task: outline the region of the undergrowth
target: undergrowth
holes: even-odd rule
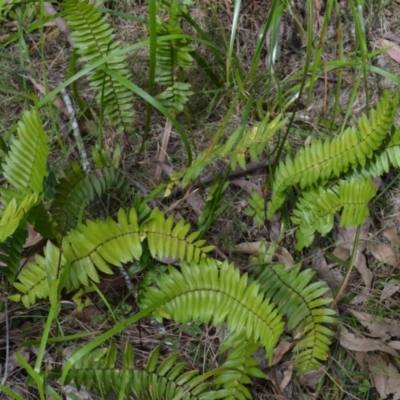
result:
[[[363,226],[369,215],[369,205],[378,193],[375,179],[400,166],[400,129],[396,120],[399,99],[395,90],[382,90],[374,105],[368,95],[368,60],[384,51],[368,52],[362,6],[350,1],[355,23],[355,46],[345,62],[339,3],[327,0],[322,17],[312,2],[306,2],[305,13],[285,2],[271,1],[247,62],[237,48],[244,39],[239,30],[240,1],[224,14],[217,4],[205,10],[191,0],[149,0],[145,20],[122,9],[123,3],[112,9],[86,1],[66,0],[52,15],[42,2],[24,4],[0,3],[0,19],[23,21],[24,28],[1,39],[4,54],[15,46],[21,51],[21,72],[17,73],[26,95],[5,84],[0,90],[24,98],[18,123],[2,130],[1,149],[0,270],[3,276],[5,312],[22,304],[29,311],[40,305],[47,306],[41,336],[32,342],[19,342],[15,355],[26,379],[24,385],[34,387],[39,398],[61,399],[70,384],[108,398],[112,392],[120,399],[241,399],[262,398],[256,386],[273,373],[283,358],[299,376],[325,367],[339,326],[338,306],[346,290],[355,257],[354,250],[340,288],[334,293],[301,258],[332,233],[337,220],[339,227]],[[143,356],[143,345],[133,346],[126,331],[150,323],[164,333],[168,326],[176,326],[187,336],[211,326],[219,338],[212,343],[213,360],[198,356],[194,366],[180,353],[180,341],[166,337]],[[39,58],[46,74],[46,23],[65,20],[70,30],[61,32],[73,46],[68,52],[69,62],[58,76],[53,91],[28,74],[29,53]],[[248,259],[229,260],[229,249],[220,249],[218,234],[223,219],[231,219],[258,240]],[[68,335],[62,323],[66,301],[82,314],[93,304],[102,304],[101,331]],[[293,21],[292,32],[304,46],[301,67],[283,79],[279,71],[279,53],[284,52],[279,33],[287,21]],[[336,73],[339,90],[327,89],[330,117],[318,115],[311,124],[306,113],[315,89],[328,73]],[[199,120],[219,119],[206,141],[191,131],[198,127],[190,114],[191,106],[208,102]],[[145,39],[122,44],[113,30],[117,19],[141,26]],[[119,273],[128,291],[116,310],[105,289]],[[50,344],[58,342],[73,350],[60,366],[49,365],[46,360]],[[323,60],[322,48],[333,20],[336,24],[338,42],[336,58]],[[346,110],[341,110],[340,87],[346,68],[357,70]],[[149,61],[140,84],[134,78],[131,52],[144,56]],[[367,112],[358,114],[349,125],[352,104],[360,90],[365,89]],[[0,388],[9,398],[22,398],[16,389],[7,383],[7,372]],[[240,180],[254,171],[267,171],[262,184]],[[148,157],[154,159],[154,180],[138,166]],[[154,147],[154,125],[164,126],[157,156]],[[187,200],[193,210],[186,222],[177,206]],[[27,33],[40,31],[34,50],[28,48]],[[202,10],[218,28],[219,37],[198,15]],[[290,246],[299,261],[283,257],[281,245]],[[72,132],[71,139],[62,132],[64,122],[56,110],[63,112]],[[36,345],[34,357],[24,359],[20,349]],[[29,81],[43,94],[40,99],[28,89]],[[285,389],[274,382],[270,387],[280,396]],[[224,30],[223,18],[231,18],[230,30]],[[357,390],[369,394],[369,386],[364,382]],[[272,225],[280,221],[280,233],[274,235]],[[168,163],[175,157],[182,161],[171,167]],[[223,240],[245,242],[232,236]],[[242,189],[234,193],[231,182]],[[387,76],[385,71],[374,68],[376,73]],[[353,249],[358,247],[359,227]],[[318,30],[313,29],[316,18],[320,23]],[[200,197],[207,187],[205,201]],[[311,137],[304,145],[303,136]]]

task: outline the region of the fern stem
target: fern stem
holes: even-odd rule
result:
[[[354,263],[355,258],[358,250],[358,246],[361,228],[361,224],[357,228],[356,235],[353,247],[353,249],[348,269],[340,287],[334,299],[329,308],[334,309],[341,298],[349,282],[350,276],[353,269]]]

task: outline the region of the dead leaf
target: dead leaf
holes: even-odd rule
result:
[[[246,242],[235,245],[231,250],[234,253],[258,256],[259,254],[259,249],[261,244],[265,244],[267,249],[271,246],[271,243],[263,241],[257,241],[255,242]],[[294,261],[292,256],[288,250],[281,246],[277,246],[275,254],[279,262],[284,263],[287,269],[293,267]]]
[[[398,267],[399,256],[398,255],[390,246],[378,243],[371,242],[367,242],[367,247],[368,249],[379,262],[387,264],[395,268]]]
[[[325,373],[325,366],[322,366],[316,370],[306,373],[297,377],[297,379],[298,383],[302,386],[314,386],[318,384],[321,379],[321,378]]]
[[[74,42],[72,39],[71,34],[71,30],[69,29],[68,28],[66,23],[64,19],[59,17],[54,19],[54,22],[60,30],[66,37],[68,41],[72,47],[74,46]],[[48,15],[51,16],[57,14],[57,10],[54,7],[52,3],[48,2],[44,2],[44,8]]]
[[[63,101],[60,98],[56,97],[52,99],[53,105],[58,109],[66,116],[70,119],[70,113],[69,113],[67,108]],[[32,77],[28,75],[27,77],[36,88],[39,92],[45,96],[48,94],[44,86],[39,83]]]
[[[367,218],[366,222],[361,226],[358,245],[354,260],[354,265],[360,274],[367,288],[370,288],[372,283],[372,273],[367,267],[365,256],[362,253],[366,246],[366,242],[371,223],[371,219]],[[352,254],[357,231],[357,227],[342,228],[339,229],[335,244],[336,244],[336,247],[332,253],[338,258],[344,261],[348,260]]]
[[[343,274],[338,269],[334,268],[334,264],[328,265],[328,264],[321,249],[318,248],[312,259],[312,265],[313,269],[317,271],[319,278],[326,282],[329,287],[335,292],[339,287],[344,278]]]
[[[262,190],[259,187],[258,185],[253,182],[244,180],[245,179],[237,179],[235,180],[231,180],[230,182],[235,185],[241,188],[250,194],[253,190],[257,192],[262,198],[263,196]]]
[[[347,228],[341,227],[338,232],[335,244],[337,247],[341,247],[349,250],[351,255],[353,248],[354,241],[356,236],[357,228],[352,226]],[[367,218],[366,222],[361,226],[360,230],[359,241],[359,245],[358,247],[359,251],[363,251],[365,248],[365,240],[367,240],[370,227],[371,223],[371,219]]]
[[[282,391],[286,389],[291,380],[293,373],[293,364],[290,362],[284,363],[287,368],[284,369],[283,372],[283,378],[281,382],[280,383],[280,387]]]
[[[340,333],[340,344],[345,348],[349,350],[363,352],[381,351],[392,355],[395,357],[399,357],[400,353],[385,343],[378,339],[370,339],[360,335],[356,335],[350,332],[344,327],[342,327]]]
[[[27,224],[28,236],[23,247],[23,248],[27,248],[35,245],[40,242],[40,241],[42,238],[42,236],[34,230],[34,227],[30,224],[29,223]]]
[[[186,202],[188,203],[197,216],[199,216],[204,208],[205,204],[205,202],[203,198],[200,194],[198,190],[195,190],[185,197]]]
[[[393,227],[386,228],[386,229],[382,231],[382,234],[390,241],[392,245],[398,248],[400,248],[400,238],[398,234],[397,229],[394,225]]]
[[[391,341],[387,343],[389,344],[388,345],[393,348],[397,350],[400,350],[400,341]]]
[[[343,261],[347,261],[350,257],[351,254],[349,249],[339,246],[338,246],[333,250],[332,254],[339,259]]]
[[[373,276],[372,272],[367,267],[365,256],[358,250],[357,249],[356,254],[354,261],[354,265],[360,274],[367,288],[371,288]]]
[[[158,153],[157,161],[158,161],[154,178],[155,182],[159,182],[162,173],[162,169],[160,165],[160,163],[164,163],[167,153],[167,149],[171,132],[172,128],[172,122],[168,119],[167,119],[163,133],[161,147],[159,150],[159,155]]]
[[[366,359],[371,375],[372,381],[379,394],[382,399],[387,399],[389,395],[392,400],[400,400],[400,375],[395,365],[391,362],[389,357],[385,354],[375,354],[371,355],[367,355]]]
[[[384,341],[388,341],[392,337],[397,337],[400,331],[400,321],[394,319],[386,318],[383,319],[364,312],[357,311],[352,309],[347,310],[356,318],[357,318],[362,325],[368,329],[370,336],[382,339]]]
[[[393,60],[400,64],[400,46],[396,44],[393,42],[383,39],[382,38],[380,42],[381,48],[391,47],[385,52],[393,59]]]
[[[382,302],[387,299],[389,298],[398,291],[399,291],[400,287],[400,282],[397,280],[393,279],[388,282],[385,285],[383,289],[380,297],[380,301]]]
[[[285,354],[295,346],[297,342],[296,341],[290,342],[288,342],[283,340],[279,342],[278,346],[274,349],[273,354],[273,358],[271,366],[275,365],[280,361],[284,354]]]

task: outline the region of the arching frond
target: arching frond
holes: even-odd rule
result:
[[[156,96],[156,97],[163,105],[174,113],[182,112],[184,105],[188,102],[188,97],[192,95],[191,86],[189,83],[179,81],[175,73],[176,67],[187,68],[193,66],[193,59],[190,54],[193,50],[187,38],[181,38],[170,40],[158,41],[156,49],[157,59],[155,81],[167,88]],[[187,7],[183,4],[177,1],[172,1],[168,7],[169,17],[168,22],[164,22],[161,18],[157,18],[156,32],[158,37],[183,34],[180,24],[180,17],[182,13]]]
[[[81,210],[82,206],[87,206],[95,200],[96,196],[100,197],[112,187],[116,189],[120,188],[123,182],[124,178],[118,171],[113,168],[106,168],[95,171],[86,175],[79,164],[71,161],[70,166],[71,168],[64,171],[65,177],[60,180],[56,187],[56,191],[51,208],[51,212],[60,232],[67,232],[76,227],[78,217]]]
[[[225,400],[244,399],[252,399],[251,393],[245,385],[251,383],[251,378],[265,378],[265,374],[258,368],[259,364],[254,357],[255,352],[261,348],[260,343],[246,340],[237,334],[228,334],[221,345],[220,350],[220,354],[230,351],[226,360],[221,366],[222,372],[217,374],[213,384],[228,389],[232,389],[236,390]]]
[[[247,274],[240,276],[239,270],[227,262],[220,263],[215,260],[202,258],[198,264],[191,264],[183,263],[180,272],[171,266],[168,273],[162,274],[157,281],[158,287],[149,287],[145,293],[141,306],[145,308],[163,300],[164,305],[156,312],[154,316],[173,319],[177,322],[186,323],[193,320],[205,323],[213,322],[217,327],[226,322],[228,330],[239,333],[248,339],[259,341],[265,348],[268,356],[271,360],[273,350],[283,330],[283,323],[275,305],[270,302],[259,289],[259,284],[255,281],[248,285]],[[213,307],[204,307],[205,304],[213,304]]]
[[[148,245],[151,255],[155,258],[163,259],[164,258],[185,260],[189,262],[199,262],[201,258],[206,257],[206,253],[212,250],[214,246],[204,246],[206,240],[195,240],[199,237],[199,232],[194,232],[189,235],[190,225],[181,220],[175,226],[173,216],[166,217],[159,209],[155,209],[147,220],[140,227],[141,233],[146,236]]]
[[[323,281],[309,283],[316,272],[309,269],[300,272],[300,264],[288,270],[282,263],[274,266],[267,265],[255,267],[256,276],[267,297],[278,306],[279,311],[288,318],[288,329],[297,331],[295,338],[300,339],[294,350],[296,354],[293,358],[295,367],[300,373],[318,368],[320,361],[324,361],[328,358],[330,338],[334,333],[323,324],[336,323],[335,311],[324,307],[333,299],[322,297],[328,290]],[[263,258],[267,263],[270,259],[270,254],[261,254],[256,260],[256,264],[262,262]]]
[[[11,185],[22,194],[33,192],[40,195],[43,191],[43,180],[47,173],[47,159],[49,152],[48,138],[43,129],[37,109],[33,109],[24,113],[18,124],[17,137],[12,143],[2,166],[4,176]]]
[[[351,168],[355,168],[359,165],[364,166],[375,150],[379,149],[382,143],[389,134],[397,108],[398,98],[391,99],[390,92],[385,92],[377,106],[377,110],[371,110],[369,121],[364,114],[358,121],[358,130],[354,127],[346,129],[342,135],[332,140],[328,139],[323,142],[318,140],[300,149],[293,159],[288,155],[284,162],[280,162],[275,172],[272,188],[272,197],[269,203],[268,214],[269,219],[282,204],[288,187],[299,184],[302,189],[319,181],[324,182],[333,176],[337,177]]]
[[[24,244],[28,235],[27,230],[24,223],[20,226],[19,226],[10,237],[7,238],[4,242],[0,243],[0,273],[5,274],[9,282],[14,282],[17,273],[20,266],[20,261],[22,257],[23,247]]]
[[[101,220],[93,221],[88,221],[86,225],[80,225],[77,230],[71,231],[69,235],[64,238],[63,244],[64,254],[66,258],[71,264],[70,271],[66,283],[67,291],[78,288],[81,285],[88,286],[91,280],[99,284],[99,278],[97,269],[104,273],[109,274],[113,273],[109,265],[120,267],[125,263],[140,259],[142,252],[142,247],[136,211],[133,207],[127,214],[120,208],[117,222],[108,217],[105,222]]]
[[[68,262],[60,252],[58,248],[49,241],[44,249],[45,257],[35,254],[35,263],[29,261],[18,276],[18,282],[13,283],[14,287],[21,293],[19,294],[12,295],[8,298],[13,301],[21,301],[27,308],[37,303],[38,299],[45,299],[50,297],[56,293],[51,293],[51,283],[57,280],[62,270]]]
[[[0,242],[4,242],[8,237],[12,235],[21,223],[26,217],[29,211],[37,202],[37,194],[36,193],[32,194],[26,194],[18,205],[16,198],[12,198],[9,202],[4,210],[2,210],[2,214],[0,220]]]
[[[295,216],[292,219],[298,226],[296,233],[298,241],[296,246],[299,250],[310,245],[313,241],[315,231],[319,231],[323,236],[330,232],[333,226],[335,213],[342,210],[340,225],[347,227],[364,223],[369,214],[368,203],[376,194],[376,188],[370,179],[365,179],[355,178],[349,181],[340,181],[339,184],[329,189],[325,189],[321,187],[304,192],[302,196],[297,203],[297,207],[294,212]]]
[[[108,397],[113,393],[121,395],[125,398],[133,396],[138,399],[159,400],[163,399],[174,400],[182,399],[189,400],[227,399],[228,394],[233,391],[224,389],[210,391],[211,383],[206,381],[207,375],[201,376],[197,370],[186,371],[186,362],[177,363],[179,354],[173,353],[161,362],[160,357],[160,346],[156,347],[150,355],[144,369],[135,368],[134,361],[134,354],[129,340],[123,351],[123,368],[116,367],[117,350],[113,341],[108,348],[100,348],[95,350],[87,356],[80,359],[68,373],[66,383],[73,381],[79,390],[83,385],[88,389],[94,389],[104,398]]]
[[[121,48],[120,42],[116,40],[112,28],[95,4],[87,1],[72,0],[68,0],[62,4],[69,28],[73,31],[72,36],[77,51],[81,56],[81,60],[87,64],[92,63],[116,52]],[[95,69],[88,77],[92,88],[96,91],[96,98],[99,104],[105,107],[105,115],[109,118],[112,123],[120,126],[126,130],[131,130],[134,118],[132,93],[122,84],[116,79],[106,73],[104,69]],[[117,71],[120,75],[129,80],[130,78],[130,73],[126,62],[124,56],[116,55],[103,66],[107,69]]]

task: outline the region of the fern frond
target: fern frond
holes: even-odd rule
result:
[[[182,261],[192,262],[199,262],[201,258],[206,257],[206,253],[214,249],[214,246],[204,246],[206,240],[195,240],[199,237],[199,232],[194,232],[189,235],[190,225],[181,220],[174,227],[174,221],[173,216],[166,217],[159,209],[154,209],[150,217],[140,227],[141,234],[147,238],[148,247],[153,258],[158,258],[162,259],[165,257],[174,259],[178,258]]]
[[[208,391],[212,383],[205,382],[207,375],[203,376],[196,371],[185,371],[186,362],[177,363],[178,357],[177,353],[172,354],[162,361],[160,359],[160,346],[156,347],[151,353],[143,371],[134,367],[134,354],[129,340],[123,351],[123,368],[116,367],[117,350],[113,341],[108,348],[97,349],[77,362],[69,372],[66,379],[66,383],[73,381],[79,390],[83,385],[88,389],[94,389],[103,397],[109,397],[112,392],[119,394],[123,399],[133,396],[138,399],[158,400],[162,399],[175,400],[181,399],[188,400],[202,400],[226,398],[227,390]],[[123,378],[125,385],[125,391],[121,393]]]
[[[4,175],[8,182],[18,191],[22,194],[33,192],[40,195],[43,191],[43,180],[47,173],[47,160],[49,152],[48,138],[43,129],[38,113],[35,108],[30,111],[25,112],[18,124],[17,137],[13,142],[2,166]]]
[[[245,385],[251,383],[251,378],[265,378],[265,374],[258,368],[259,363],[254,357],[254,353],[261,348],[260,343],[246,340],[236,334],[229,333],[225,338],[218,353],[222,354],[228,350],[231,350],[226,360],[221,366],[222,372],[217,374],[213,384],[218,387],[220,386],[229,389],[235,388],[235,392],[225,400],[244,399],[252,399],[251,394]]]
[[[37,193],[31,194],[26,194],[18,205],[16,198],[12,198],[9,202],[4,210],[2,210],[2,214],[0,220],[0,243],[5,241],[7,238],[13,234],[20,224],[26,217],[29,211],[37,202]]]
[[[36,304],[38,299],[43,299],[51,297],[51,288],[52,282],[56,281],[62,269],[67,263],[66,259],[54,245],[49,240],[44,250],[46,257],[35,255],[35,263],[29,261],[18,276],[18,282],[13,283],[14,287],[21,293],[19,294],[12,295],[8,298],[13,301],[21,301],[28,308],[33,305]]]
[[[261,196],[259,192],[253,189],[250,196],[247,201],[249,206],[245,208],[244,211],[247,215],[253,218],[257,225],[259,227],[263,226],[265,219],[265,199]]]
[[[9,282],[14,282],[17,273],[20,266],[20,261],[22,257],[23,247],[25,243],[28,233],[26,228],[23,223],[22,226],[18,227],[11,236],[7,238],[4,242],[0,243],[0,262],[5,265],[0,267],[0,273],[5,274]]]
[[[157,282],[159,288],[149,287],[145,293],[141,306],[145,308],[162,301],[164,305],[155,313],[155,317],[163,317],[186,323],[193,320],[198,320],[204,323],[212,322],[219,327],[226,322],[229,331],[240,333],[249,339],[260,342],[265,348],[268,356],[271,360],[272,352],[283,330],[283,323],[275,305],[270,302],[259,289],[258,282],[247,283],[247,274],[240,276],[239,270],[227,262],[220,263],[215,260],[202,258],[199,263],[182,263],[181,272],[170,266],[168,274],[162,274]],[[205,306],[206,304],[214,306]]]
[[[256,126],[244,132],[243,136],[235,145],[230,157],[230,165],[232,169],[235,169],[238,163],[242,169],[246,169],[246,153],[248,152],[252,161],[258,162],[260,155],[268,149],[268,142],[275,134],[279,130],[286,124],[287,120],[286,118],[282,120],[282,116],[278,115],[274,120],[270,121],[270,116],[268,113],[261,122]],[[227,146],[227,149],[231,146]]]
[[[279,164],[275,172],[272,188],[272,197],[269,203],[268,214],[269,219],[283,203],[286,191],[289,187],[299,183],[302,189],[319,181],[324,182],[334,176],[338,176],[351,168],[355,168],[359,165],[364,166],[369,158],[373,157],[373,151],[379,149],[382,143],[388,135],[392,126],[394,117],[397,110],[398,97],[391,99],[390,92],[385,92],[377,106],[377,110],[371,110],[369,121],[364,114],[358,121],[358,130],[354,127],[346,129],[341,136],[330,140],[313,142],[308,146],[301,148],[293,159],[289,156]]]
[[[361,175],[367,178],[370,177],[376,177],[381,176],[389,171],[390,165],[396,168],[400,168],[400,128],[396,128],[398,129],[393,129],[393,131],[388,142],[381,151],[375,153],[373,157],[367,161],[366,165],[362,168],[357,168],[356,173]]]
[[[118,213],[118,222],[115,221],[108,217],[105,221],[97,220],[96,222],[88,221],[86,225],[80,225],[77,230],[71,231],[69,235],[65,237],[63,243],[64,255],[71,264],[69,273],[65,284],[68,291],[78,288],[80,285],[89,286],[89,279],[99,284],[99,278],[97,269],[104,273],[109,274],[113,273],[108,264],[119,267],[124,263],[131,262],[134,260],[139,260],[142,254],[142,247],[136,211],[133,207],[127,214],[121,208]]]
[[[87,206],[89,203],[94,201],[96,197],[100,197],[113,186],[116,190],[123,184],[123,177],[118,171],[113,168],[106,168],[92,172],[86,175],[79,164],[75,162],[70,162],[70,169],[64,170],[65,178],[61,179],[56,187],[56,193],[51,208],[51,213],[58,226],[59,232],[67,232],[76,227],[77,219],[83,205]]]
[[[303,195],[297,203],[297,207],[294,212],[295,216],[292,219],[298,226],[296,234],[298,240],[296,248],[300,250],[305,247],[309,246],[313,241],[315,231],[320,232],[323,236],[330,232],[333,226],[335,213],[343,209],[340,222],[340,225],[345,227],[359,225],[364,223],[369,214],[368,203],[376,194],[376,187],[370,179],[353,178],[351,181],[340,181],[339,184],[329,189],[325,189],[321,187],[303,193]]]
[[[288,318],[288,329],[297,331],[295,338],[300,339],[295,348],[294,365],[299,372],[306,372],[317,368],[321,361],[327,360],[330,342],[329,337],[334,333],[323,324],[336,323],[335,311],[324,307],[333,300],[322,297],[328,290],[323,281],[309,283],[316,272],[309,269],[300,272],[300,265],[290,269],[286,269],[285,265],[279,264],[274,266],[267,265],[256,268],[257,278],[267,297],[278,306],[279,311]],[[263,261],[264,255],[260,253],[260,257],[255,261],[259,263]],[[271,255],[267,254],[264,259],[269,260]]]
[[[156,97],[163,105],[174,113],[181,112],[188,99],[193,93],[190,89],[191,84],[178,81],[174,71],[176,67],[187,68],[193,66],[193,59],[190,53],[193,49],[188,42],[188,38],[179,38],[174,40],[162,41],[158,41],[156,49],[157,59],[155,81],[160,84],[167,87],[163,92],[159,93]],[[183,34],[180,24],[180,17],[187,7],[177,1],[172,1],[168,8],[169,16],[169,22],[164,22],[161,18],[157,18],[156,32],[158,37]]]
[[[121,48],[120,42],[116,40],[112,28],[98,9],[96,5],[86,1],[72,0],[68,0],[62,4],[69,28],[73,31],[72,36],[77,52],[82,56],[81,59],[86,64],[92,63],[116,52]],[[101,106],[105,108],[105,114],[110,120],[112,124],[120,125],[126,130],[131,130],[132,123],[134,119],[132,94],[124,85],[101,69],[97,69],[88,76],[91,86],[96,92],[96,99]],[[117,71],[123,77],[130,80],[130,73],[126,62],[124,56],[117,55],[104,65],[105,69]]]

